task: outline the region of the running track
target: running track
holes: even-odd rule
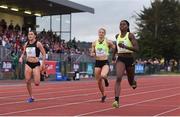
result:
[[[129,86],[127,81],[125,78],[122,82],[122,91],[120,99],[120,108],[115,109],[111,106],[114,99],[114,85],[115,81],[114,78],[110,78],[110,86],[106,89],[106,93],[108,97],[105,103],[100,103],[100,94],[97,87],[95,80],[71,81],[64,82],[48,81],[43,82],[38,88],[33,85],[33,93],[36,100],[34,103],[26,103],[27,96],[27,92],[23,81],[0,81],[0,116],[176,116],[180,115],[180,76],[137,76],[138,80],[138,89],[134,90]]]

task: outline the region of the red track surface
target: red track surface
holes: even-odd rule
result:
[[[180,76],[138,76],[138,87],[135,91],[129,86],[126,79],[122,81],[122,91],[120,99],[120,108],[115,109],[111,106],[114,99],[114,84],[115,80],[112,78],[110,78],[110,87],[106,88],[106,92],[108,97],[105,103],[101,103],[100,100],[101,95],[98,90],[97,85],[95,80],[71,81],[65,82],[45,81],[38,87],[33,86],[33,93],[36,101],[32,103],[27,103],[26,100],[28,97],[26,89],[24,82],[20,81],[0,81],[0,116],[4,116],[8,115],[12,116],[57,116],[55,115],[64,116],[176,116],[180,115]]]

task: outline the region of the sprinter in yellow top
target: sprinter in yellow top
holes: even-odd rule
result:
[[[96,60],[95,65],[95,77],[97,81],[99,89],[102,95],[101,102],[105,102],[106,96],[104,89],[104,85],[102,84],[102,80],[104,80],[106,88],[107,87],[109,86],[109,81],[108,83],[107,77],[109,70],[109,64],[108,60],[109,50],[111,48],[115,49],[115,46],[112,41],[106,39],[108,38],[105,37],[106,31],[104,28],[100,28],[98,31],[98,34],[99,38],[95,41],[92,43],[91,56],[95,57]]]
[[[126,71],[127,75],[130,86],[134,89],[137,87],[136,81],[134,80],[135,70],[134,62],[133,53],[138,51],[139,49],[137,41],[135,38],[134,34],[130,33],[129,26],[129,22],[126,20],[122,20],[119,27],[120,29],[120,33],[116,35],[116,48],[113,54],[113,61],[116,61],[116,74],[117,76],[115,86],[115,101],[113,103],[113,107],[118,108],[119,106],[119,97],[121,89],[121,81],[124,74],[126,69]],[[117,58],[116,60],[116,56],[117,54]]]

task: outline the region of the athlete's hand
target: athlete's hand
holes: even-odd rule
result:
[[[125,48],[125,45],[121,43],[119,43],[118,46],[122,48]]]
[[[90,56],[94,57],[95,55],[95,53],[90,53]]]
[[[112,60],[112,64],[115,64],[116,62],[116,60]]]
[[[116,62],[116,57],[112,57],[112,64],[115,64]]]
[[[23,60],[21,56],[19,59],[19,63],[21,63],[22,65]]]

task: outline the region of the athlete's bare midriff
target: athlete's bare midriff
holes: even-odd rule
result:
[[[101,57],[96,56],[96,60],[108,60],[108,56],[99,56]]]
[[[133,57],[133,53],[118,53],[117,55],[121,57]]]
[[[33,63],[37,63],[39,61],[38,57],[27,57],[26,61],[27,60],[29,62]]]

